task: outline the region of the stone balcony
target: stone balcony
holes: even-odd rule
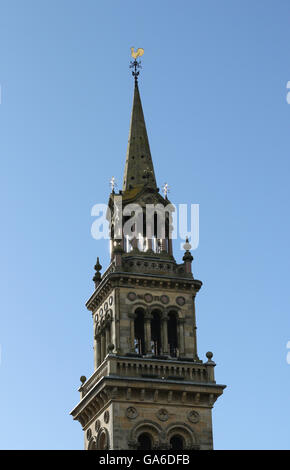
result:
[[[211,359],[210,353],[208,353],[208,360],[206,363],[181,360],[171,360],[136,357],[118,356],[112,354],[108,354],[103,362],[86,382],[79,389],[82,398],[89,392],[102,377],[118,377],[122,379],[127,378],[143,379],[152,380],[181,381],[204,384],[208,383],[215,384],[214,373],[214,368],[215,364]]]

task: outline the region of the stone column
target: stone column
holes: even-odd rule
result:
[[[185,319],[183,318],[179,318],[178,321],[178,335],[179,345],[178,343],[179,349],[179,355],[181,356],[185,354],[185,350],[184,333],[184,327]]]
[[[94,370],[98,369],[97,368],[98,357],[97,356],[97,341],[95,337],[94,342]]]
[[[136,314],[132,313],[129,313],[128,316],[130,320],[130,352],[135,352],[135,332],[134,321],[136,317]]]
[[[106,354],[106,344],[105,333],[106,332],[102,331],[101,336],[101,362],[103,362],[105,358]]]
[[[167,313],[165,313],[162,315],[161,322],[161,345],[162,353],[164,354],[168,354],[168,318]]]
[[[109,346],[111,342],[110,333],[110,323],[109,321],[106,325],[105,330],[105,337],[106,341],[105,356],[106,356],[108,352],[108,346]]]
[[[150,313],[146,313],[144,317],[144,327],[145,345],[145,353],[148,354],[152,354],[151,347],[151,322],[152,316]]]
[[[101,341],[100,334],[97,338],[96,344],[97,354],[97,368],[101,363]]]

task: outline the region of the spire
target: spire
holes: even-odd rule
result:
[[[138,187],[142,187],[146,185],[150,186],[152,188],[157,189],[155,175],[146,128],[140,95],[138,85],[138,77],[134,76],[135,82],[134,94],[132,111],[126,160],[123,183],[123,191],[129,190]]]

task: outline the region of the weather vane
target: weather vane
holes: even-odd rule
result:
[[[162,188],[163,193],[165,197],[166,200],[169,192],[170,192],[170,188],[168,184],[169,183],[164,183],[164,184]]]
[[[139,72],[140,73],[138,69],[142,68],[141,65],[141,60],[137,61],[137,58],[142,56],[144,53],[144,49],[139,47],[135,53],[134,47],[131,47],[131,56],[133,57],[134,61],[131,61],[130,64],[130,68],[133,68],[132,74],[135,80],[136,85],[138,81]]]
[[[114,193],[116,188],[117,188],[116,178],[113,175],[110,181],[110,184],[112,192],[113,193]]]

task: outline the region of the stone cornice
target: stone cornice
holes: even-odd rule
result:
[[[141,287],[154,288],[166,290],[184,290],[188,291],[193,290],[194,294],[199,291],[202,285],[202,282],[196,279],[177,277],[173,278],[165,275],[160,275],[122,272],[112,272],[105,277],[98,286],[95,291],[86,303],[87,309],[93,312],[103,301],[115,287],[132,287],[133,285],[136,287],[140,286]]]
[[[223,392],[225,385],[208,383],[199,383],[153,379],[113,376],[105,376],[100,379],[88,393],[70,413],[74,419],[79,420],[84,429],[88,425],[96,415],[100,414],[105,407],[112,401],[123,401],[127,402],[129,393],[131,402],[146,403],[156,403],[155,394],[158,393],[158,403],[166,405],[180,405],[183,407],[212,408],[214,403]]]

